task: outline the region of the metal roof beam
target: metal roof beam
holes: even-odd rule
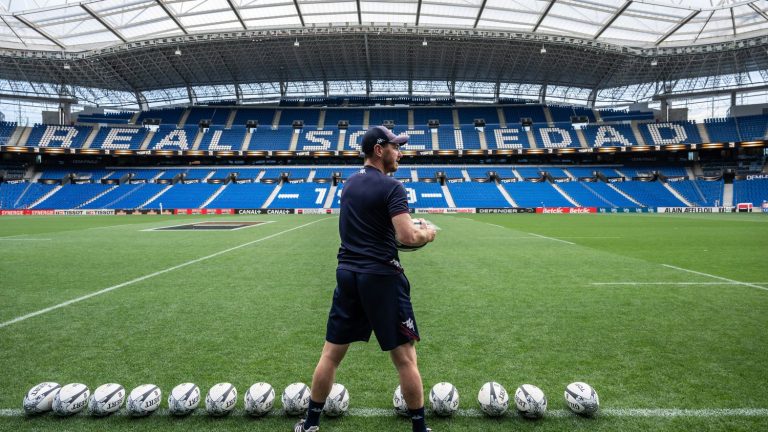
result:
[[[753,3],[750,3],[747,5],[751,8],[758,14],[768,21],[768,14],[756,6],[754,5],[754,1]]]
[[[164,4],[162,0],[155,0],[158,5],[163,9],[168,16],[182,31],[185,35],[186,35],[190,34],[188,32],[182,24],[169,8]]]
[[[299,5],[298,0],[293,0],[297,13],[298,16],[300,20],[302,27],[305,27],[305,22]]]
[[[239,10],[232,0],[227,0],[227,2],[239,21],[243,28],[243,29],[247,30],[248,29],[241,15]]]
[[[656,47],[673,34],[690,21],[695,17],[702,11],[699,10],[694,11],[682,20],[671,29],[655,42]]]
[[[16,38],[18,38],[22,45],[27,46],[27,45],[23,38],[20,37],[18,33],[14,30],[6,20],[4,17],[0,16],[0,18],[7,28],[13,33]]]
[[[13,15],[14,17],[25,25],[39,34],[62,49],[66,49],[66,46],[55,38],[50,35],[26,19],[19,15]]]
[[[614,14],[603,26],[596,34],[593,38],[594,41],[615,22],[615,20],[619,18],[633,2],[632,0],[628,0],[622,7],[617,10]]]
[[[554,4],[557,0],[551,0],[549,4],[544,11],[537,22],[532,31],[534,33],[535,33],[540,25],[546,17]]]
[[[0,99],[11,100],[22,100],[38,102],[58,103],[75,104],[79,103],[77,97],[66,97],[41,96],[25,95],[9,93],[0,93]]]
[[[473,28],[477,28],[477,26],[486,6],[487,0],[483,0],[478,12],[476,19],[474,23]]]
[[[358,17],[358,24],[362,25],[361,10],[360,0],[356,0],[357,13]]]
[[[124,43],[129,41],[119,32],[111,26],[103,19],[99,16],[91,9],[85,4],[80,4],[81,8],[85,10],[88,14],[101,24],[108,30]]]
[[[422,4],[422,0],[418,0],[417,10],[416,15],[415,25],[418,26],[419,24],[420,17]]]

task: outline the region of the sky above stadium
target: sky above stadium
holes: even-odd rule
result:
[[[52,50],[85,51],[141,40],[201,33],[337,25],[378,25],[499,30],[575,37],[635,47],[682,46],[730,41],[768,35],[768,1],[696,0],[595,0],[392,0],[388,1],[342,0],[108,0],[82,1],[54,0],[0,0],[0,48],[35,50]]]

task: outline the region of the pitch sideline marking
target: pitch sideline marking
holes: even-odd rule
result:
[[[668,418],[691,417],[709,418],[716,417],[768,417],[768,409],[762,408],[690,409],[663,409],[602,408],[596,417],[659,417]],[[350,408],[346,415],[353,417],[390,417],[397,418],[392,409],[376,408]],[[472,408],[470,409],[460,409],[455,415],[459,417],[478,418],[486,416],[478,409]],[[545,417],[561,418],[578,416],[567,409],[547,410]],[[21,417],[26,415],[22,409],[0,409],[0,417]],[[267,416],[274,417],[285,416],[282,409],[270,412]],[[207,416],[205,409],[198,409],[191,415],[198,416]],[[169,409],[158,409],[154,415],[169,415]],[[235,409],[232,415],[245,415],[245,411],[241,409]],[[512,410],[502,417],[517,417],[516,411]],[[126,416],[126,411],[122,410],[114,416]],[[80,413],[76,417],[85,417],[85,413]]]
[[[592,285],[602,286],[609,285],[703,285],[740,285],[743,283],[737,282],[593,282],[589,284]],[[760,285],[764,285],[768,284],[768,282],[750,282],[753,284]]]
[[[687,272],[704,276],[732,283],[733,284],[741,285],[755,288],[768,291],[768,288],[764,287],[751,283],[737,281],[719,276],[687,269],[666,264],[662,264],[663,266],[677,270]]]
[[[527,234],[532,235],[536,237],[547,239],[564,243],[572,245],[576,245],[575,243],[564,240],[559,239],[557,238],[549,237],[533,233],[529,233]]]
[[[130,285],[194,264],[198,263],[241,248],[273,238],[278,236],[313,224],[330,218],[323,218],[295,227],[230,248],[199,258],[159,271],[133,279],[129,281],[100,290],[71,300],[21,316],[5,322],[0,323],[0,329],[8,326],[25,320],[96,296]]]

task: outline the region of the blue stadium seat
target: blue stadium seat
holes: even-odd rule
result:
[[[702,143],[702,141],[695,123],[696,122],[690,121],[685,122],[680,121],[676,122],[640,123],[638,127],[647,145],[684,144],[697,144]]]
[[[724,182],[721,180],[715,181],[693,180],[677,181],[667,183],[693,205],[703,207],[710,207],[723,204],[723,194]]]
[[[93,129],[89,126],[68,126],[46,125],[35,125],[30,134],[27,141],[26,146],[33,147],[79,148],[82,148],[89,135]]]
[[[0,208],[5,209],[25,209],[43,196],[48,193],[56,187],[56,185],[39,183],[25,183],[0,183]]]
[[[537,207],[541,206],[548,207],[571,207],[572,205],[563,195],[553,188],[552,184],[548,182],[516,182],[512,183],[505,183],[502,185],[519,207]]]
[[[441,150],[470,150],[481,149],[479,132],[472,126],[463,126],[459,129],[455,129],[450,126],[441,126],[438,132],[439,146]]]
[[[143,186],[143,184],[124,184],[119,186],[113,185],[107,185],[113,189],[90,203],[82,206],[83,209],[115,209],[114,203],[119,201]]]
[[[137,119],[136,124],[141,125],[144,119],[160,119],[162,125],[171,126],[175,127],[179,122],[183,113],[186,111],[186,108],[180,108],[154,109],[142,112]]]
[[[324,129],[331,129],[336,128],[340,120],[347,120],[350,126],[356,126],[361,127],[364,119],[364,110],[357,108],[341,108],[337,109],[326,109],[325,114]]]
[[[439,121],[440,125],[453,126],[453,117],[452,108],[448,107],[444,108],[431,107],[427,108],[413,108],[414,118],[414,127],[419,128],[427,126],[429,120],[435,119]]]
[[[77,117],[77,123],[88,123],[111,124],[128,124],[134,114],[133,112],[117,112],[113,113],[99,113],[85,114],[79,113]]]
[[[757,115],[753,116],[736,117],[736,121],[741,139],[743,141],[763,140],[768,138],[768,115]]]
[[[418,177],[420,180],[427,179],[435,179],[435,176],[438,171],[442,171],[448,179],[463,179],[462,169],[453,167],[422,167],[420,168],[416,168]]]
[[[118,209],[134,209],[138,208],[144,203],[170,185],[153,183],[141,183],[143,184],[131,185],[128,186],[136,186],[129,189],[122,196],[118,197],[109,204],[109,208]],[[120,186],[125,187],[126,185]]]
[[[486,141],[488,149],[515,149],[530,148],[530,145],[527,133],[522,128],[518,123],[518,125],[508,124],[509,128],[490,127],[486,127],[485,130]]]
[[[318,124],[320,109],[282,109],[279,125],[282,126],[291,126],[295,120],[303,120],[305,126],[310,127],[314,127]]]
[[[298,168],[286,166],[287,167],[274,167],[264,168],[265,173],[262,179],[272,179],[277,180],[280,178],[281,174],[285,172],[289,174],[289,180],[306,180],[308,177],[311,170],[310,168]]]
[[[736,142],[741,141],[737,126],[736,119],[732,117],[726,118],[719,118],[705,119],[704,123],[711,142]]]
[[[599,125],[590,124],[582,129],[588,146],[593,147],[610,147],[635,146],[639,144],[636,139],[633,131],[631,125],[625,124]]]
[[[252,208],[261,208],[264,203],[276,186],[275,184],[249,183],[230,183],[206,208],[241,208],[245,209]]]
[[[198,126],[186,126],[182,128],[178,128],[172,125],[161,125],[155,133],[146,149],[151,150],[192,150],[196,137],[199,131]]]
[[[74,209],[84,203],[109,189],[112,185],[107,185],[95,183],[88,183],[84,184],[69,184],[65,185],[55,193],[37,205],[35,209]]]
[[[14,131],[17,125],[17,122],[10,122],[0,121],[0,145],[4,145],[8,144],[8,142]]]
[[[580,143],[570,122],[565,123],[557,123],[552,127],[544,125],[533,125],[533,134],[536,140],[538,148],[555,148],[580,147]]]
[[[733,204],[735,205],[741,203],[752,203],[755,207],[762,205],[763,201],[768,201],[768,179],[755,179],[751,180],[734,180],[733,197]]]
[[[207,132],[204,133],[200,143],[199,150],[216,151],[240,151],[242,147],[247,130],[244,126],[234,126],[230,129],[225,129],[219,126],[209,128]]]
[[[460,123],[463,127],[465,125],[474,126],[474,119],[484,119],[487,125],[497,125],[500,123],[496,107],[465,107],[463,108],[456,108],[458,112]]]
[[[329,184],[305,183],[284,183],[278,194],[269,206],[269,208],[322,208],[327,197],[330,188]]]
[[[539,123],[546,124],[547,120],[542,105],[532,104],[533,105],[511,106],[505,106],[503,110],[506,122],[508,127],[521,127],[521,118],[531,118],[534,123]]]
[[[201,208],[202,204],[223,185],[217,184],[200,183],[190,184],[177,183],[171,187],[168,191],[144,207],[150,209],[159,209],[161,204],[163,208]]]
[[[653,112],[630,111],[609,109],[601,109],[599,111],[601,118],[604,122],[640,120],[653,120],[654,118]]]
[[[185,180],[203,180],[207,178],[210,174],[214,171],[209,168],[194,168],[188,170],[185,177]]]
[[[194,126],[198,126],[201,119],[202,120],[211,120],[211,125],[225,126],[231,112],[231,108],[203,107],[192,107],[189,116],[187,117],[185,125]]]
[[[406,150],[432,150],[432,135],[430,129],[423,127],[418,127],[415,129],[408,129],[404,127],[395,127],[393,131],[396,135],[405,134],[409,135],[409,139],[408,144],[403,148]]]
[[[653,208],[658,207],[681,207],[686,205],[676,197],[668,190],[664,186],[661,182],[655,181],[650,182],[638,181],[626,181],[614,183],[617,188],[645,206]]]
[[[538,167],[518,167],[520,166],[514,168],[522,177],[526,179],[533,178],[537,179],[542,177],[541,171],[543,171]]]
[[[460,208],[485,207],[500,208],[511,207],[499,190],[496,183],[486,182],[488,183],[472,182],[462,182],[460,183],[448,183],[447,185],[456,206]]]
[[[441,186],[437,183],[414,182],[410,182],[403,185],[407,191],[408,197],[408,204],[410,208],[445,208],[449,207],[446,200]]]
[[[247,108],[241,107],[238,108],[233,122],[233,126],[245,126],[248,120],[253,120],[257,121],[260,127],[271,127],[275,114],[275,108]]]
[[[607,202],[613,207],[632,208],[638,207],[639,206],[613,189],[608,184],[601,182],[583,182],[582,185],[589,190],[594,193]]]
[[[393,120],[396,126],[404,128],[408,128],[408,109],[402,108],[373,108],[369,110],[369,126],[374,126],[381,125],[384,120]]]
[[[292,137],[294,130],[291,126],[282,126],[276,129],[273,129],[269,127],[259,126],[252,135],[248,150],[289,150]]]
[[[560,122],[564,122],[571,123],[571,116],[575,115],[574,106],[551,105],[547,105],[554,123]]]
[[[595,192],[595,190],[588,187],[596,183],[573,181],[569,182],[558,183],[559,187],[581,206],[586,207],[614,207],[611,203]]]
[[[145,128],[125,127],[102,127],[99,131],[91,144],[90,148],[99,149],[124,149],[139,150],[149,130]]]
[[[305,127],[299,134],[299,139],[297,143],[296,151],[336,151],[338,148],[339,133],[337,128],[328,128],[321,130],[310,129]]]

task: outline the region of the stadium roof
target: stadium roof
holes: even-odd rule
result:
[[[0,79],[61,84],[137,92],[165,88],[265,82],[356,80],[413,80],[509,82],[600,88],[696,77],[745,74],[768,70],[768,1],[695,0],[378,0],[106,0],[84,1],[52,0],[0,0]]]

